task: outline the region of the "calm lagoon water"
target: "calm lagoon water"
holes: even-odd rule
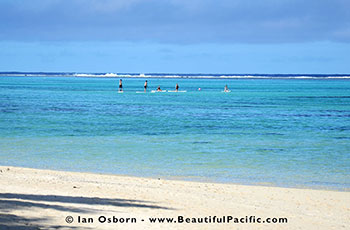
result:
[[[180,90],[187,90],[187,93],[134,93],[142,90],[145,79],[123,78],[124,94],[117,93],[119,79],[113,78],[41,77],[0,77],[0,165],[7,165],[51,169],[132,175],[139,176],[250,184],[267,184],[281,186],[345,189],[350,189],[350,80],[282,79],[148,79],[150,91],[160,85],[162,89],[173,90],[177,82],[180,86]],[[225,83],[232,89],[231,93],[222,93]]]

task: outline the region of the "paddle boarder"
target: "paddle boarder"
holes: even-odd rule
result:
[[[148,84],[147,79],[144,84],[144,90],[145,94],[148,86]]]
[[[227,85],[225,85],[224,92],[229,92],[231,90],[229,90]]]
[[[122,80],[121,78],[119,81],[119,91],[122,92],[123,91]]]

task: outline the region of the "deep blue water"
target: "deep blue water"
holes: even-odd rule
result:
[[[170,79],[152,78],[148,79],[150,91],[160,85],[162,89],[173,90],[176,83],[180,84],[180,90],[186,90],[186,93],[135,93],[142,90],[145,79],[123,78],[124,94],[117,93],[118,78],[37,77],[0,77],[0,164],[38,168],[94,172],[207,181],[304,187],[339,189],[350,189],[350,80],[280,79]],[[225,83],[231,88],[231,93],[222,93]]]

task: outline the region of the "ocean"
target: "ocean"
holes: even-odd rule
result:
[[[346,75],[164,75],[158,74],[137,76],[130,74],[115,75],[92,74],[60,73],[13,73],[0,73],[0,165],[5,165],[60,170],[127,175],[159,178],[290,187],[301,187],[343,190],[350,190],[350,81]],[[174,90],[177,82],[184,93],[150,93],[159,86],[166,90]],[[117,93],[119,78],[123,79],[124,93]],[[147,93],[135,93],[143,90],[143,84],[147,78],[149,89]],[[232,92],[228,93],[222,92],[226,83]]]

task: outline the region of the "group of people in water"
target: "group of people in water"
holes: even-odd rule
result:
[[[119,92],[123,92],[123,88],[122,79],[120,79],[119,82]],[[144,84],[144,91],[146,94],[148,86],[148,81],[146,80]],[[225,85],[223,93],[224,92],[230,92],[230,90],[229,90],[227,85]],[[178,92],[179,91],[179,87],[178,83],[176,83],[175,88],[175,92]],[[161,92],[162,91],[160,87],[161,86],[158,86],[156,91],[159,92]],[[199,92],[201,89],[202,88],[198,88]]]

